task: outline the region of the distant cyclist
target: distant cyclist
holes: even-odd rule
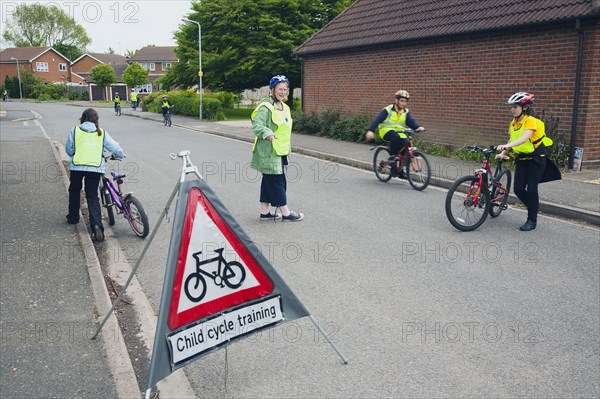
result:
[[[171,102],[168,100],[168,96],[166,94],[162,96],[162,100],[161,104],[162,114],[164,118],[170,110],[171,110],[172,106]]]
[[[121,102],[120,94],[116,93],[113,100],[114,104],[114,108],[115,112],[118,112],[118,106],[120,106]]]
[[[408,144],[408,137],[404,132],[407,126],[413,130],[420,132],[425,130],[412,116],[409,110],[406,106],[411,95],[405,90],[400,90],[395,93],[395,99],[394,103],[387,106],[374,119],[370,128],[365,135],[365,139],[370,142],[375,136],[375,132],[378,132],[380,138],[385,141],[390,143],[390,154],[392,160]]]

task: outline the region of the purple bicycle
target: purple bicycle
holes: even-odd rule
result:
[[[105,175],[102,176],[100,190],[102,205],[107,210],[109,225],[113,226],[115,223],[115,212],[124,216],[137,236],[144,238],[148,235],[150,229],[147,215],[140,202],[131,192],[124,194],[121,190],[121,186],[124,182],[125,174],[118,174],[111,170],[112,181]],[[105,156],[105,160],[116,160],[112,157],[108,158]]]

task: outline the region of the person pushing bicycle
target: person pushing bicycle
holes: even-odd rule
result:
[[[407,90],[398,90],[395,94],[395,101],[380,111],[373,121],[371,127],[364,136],[367,141],[373,140],[376,132],[383,141],[390,143],[390,161],[394,161],[397,154],[404,152],[408,143],[408,137],[404,130],[408,127],[417,132],[421,132],[425,130],[412,116],[407,106],[410,96]],[[404,173],[401,169],[398,173],[400,177],[403,177]]]
[[[552,140],[545,135],[545,127],[543,122],[532,116],[531,106],[535,99],[534,95],[526,92],[517,92],[507,100],[507,105],[511,105],[511,113],[513,117],[508,129],[509,141],[505,144],[498,145],[497,150],[501,152],[495,157],[501,157],[505,155],[510,148],[516,153],[515,165],[514,193],[527,208],[528,213],[527,220],[519,229],[523,231],[530,231],[535,229],[537,224],[537,216],[539,209],[539,199],[538,186],[541,181],[545,171],[547,162],[546,155],[546,148],[552,145]]]
[[[102,222],[100,202],[98,195],[98,188],[101,177],[105,174],[106,164],[103,154],[105,149],[117,158],[125,158],[125,153],[117,142],[103,129],[99,128],[99,115],[94,109],[90,108],[83,111],[80,120],[80,124],[71,128],[65,147],[65,151],[71,158],[69,162],[70,179],[68,212],[66,219],[69,224],[77,224],[80,219],[80,194],[85,178],[85,191],[88,207],[90,227],[97,241],[104,241],[104,228]]]

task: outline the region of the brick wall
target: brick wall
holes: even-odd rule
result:
[[[36,70],[35,75],[43,79],[47,83],[66,83],[68,80],[70,62],[64,58],[60,56],[54,51],[50,50],[34,60],[31,64],[33,69]],[[48,72],[41,72],[37,71],[37,62],[46,62],[48,65]],[[59,64],[65,64],[66,70],[61,72],[59,69]]]
[[[560,131],[570,138],[575,82],[578,34],[573,27],[532,29],[518,33],[473,36],[454,40],[449,39],[391,48],[377,48],[361,51],[308,56],[303,59],[303,106],[305,112],[336,108],[347,114],[363,114],[373,117],[385,106],[392,102],[395,91],[402,88],[412,93],[409,107],[413,116],[429,130],[421,136],[424,140],[442,143],[457,147],[467,144],[489,145],[503,143],[507,138],[507,127],[511,117],[505,100],[516,91],[530,91],[538,98],[533,112],[545,111],[547,116],[560,117]],[[581,77],[581,95],[579,104],[577,145],[585,148],[584,167],[600,167],[600,91],[600,25],[585,27],[585,54]]]
[[[86,55],[74,64],[72,66],[72,71],[76,73],[83,72],[89,72],[94,66],[99,65],[100,65],[100,62],[94,59],[87,55]]]

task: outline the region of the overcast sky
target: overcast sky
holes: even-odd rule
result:
[[[137,50],[147,45],[153,44],[159,46],[172,46],[176,44],[173,38],[173,32],[177,31],[182,20],[191,10],[191,1],[167,0],[118,1],[114,0],[79,1],[73,0],[39,1],[27,1],[22,0],[10,1],[0,0],[0,24],[3,28],[10,15],[17,5],[21,3],[35,3],[56,5],[69,15],[74,17],[77,23],[85,28],[92,42],[88,47],[88,52],[107,52],[110,47],[118,54],[124,55],[128,50]],[[10,47],[2,41],[2,48]]]

